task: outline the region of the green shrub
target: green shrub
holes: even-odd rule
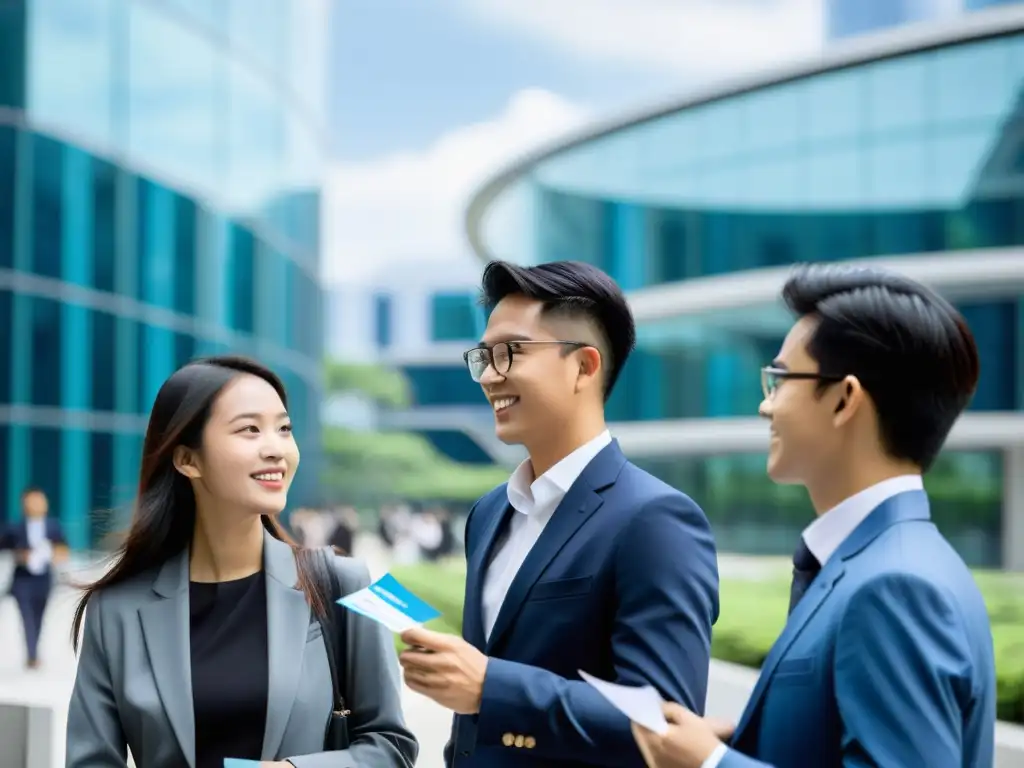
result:
[[[790,586],[784,575],[785,567],[779,567],[778,575],[764,580],[723,580],[720,592],[721,612],[713,633],[712,653],[715,658],[756,668],[761,665],[785,624]],[[992,624],[997,672],[999,720],[1024,723],[1024,575],[981,571],[975,576],[986,600]],[[461,634],[465,572],[464,562],[447,561],[442,563],[398,566],[391,573],[412,591],[442,612],[442,617],[427,625],[438,631]]]

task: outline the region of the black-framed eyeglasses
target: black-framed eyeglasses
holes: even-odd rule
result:
[[[773,366],[766,366],[761,369],[761,380],[764,399],[771,399],[783,380],[809,380],[832,383],[842,381],[845,377],[836,375],[806,372],[798,372]]]
[[[479,382],[489,366],[493,366],[496,373],[503,376],[508,373],[513,363],[515,353],[521,345],[531,345],[554,344],[576,349],[592,346],[585,342],[561,340],[516,340],[518,341],[499,342],[488,346],[482,345],[466,351],[463,356],[471,376],[475,382]]]

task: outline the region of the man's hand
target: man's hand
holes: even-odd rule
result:
[[[402,633],[401,640],[411,647],[400,654],[400,662],[403,668],[405,682],[411,689],[426,696],[456,713],[465,715],[479,713],[488,658],[473,646],[458,637],[417,627]]]
[[[717,719],[704,719],[678,704],[668,702],[663,708],[665,717],[669,724],[669,730],[662,736],[636,724],[632,724],[633,735],[649,768],[699,768],[723,741],[732,736],[733,725]]]

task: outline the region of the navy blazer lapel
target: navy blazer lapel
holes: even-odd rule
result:
[[[822,605],[845,572],[849,561],[862,551],[884,531],[897,523],[929,519],[930,515],[927,495],[922,491],[907,491],[889,498],[873,510],[868,516],[843,542],[826,564],[812,586],[797,605],[762,666],[757,682],[735,731],[733,743],[737,741],[755,713],[778,664],[810,619]]]
[[[568,541],[604,502],[600,492],[614,483],[626,459],[614,440],[594,458],[577,479],[558,506],[511,583],[486,644],[485,653],[489,653],[505,632],[510,629],[530,590]]]
[[[483,580],[495,546],[506,529],[513,510],[508,500],[506,484],[492,492],[493,500],[486,498],[480,501],[481,506],[474,514],[482,517],[485,527],[482,532],[478,543],[468,564],[464,610],[464,639],[479,649],[483,650],[485,643],[485,635],[483,623],[482,604]]]

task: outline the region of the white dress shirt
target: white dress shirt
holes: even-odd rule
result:
[[[26,567],[30,574],[37,575],[44,574],[54,558],[52,545],[47,537],[46,518],[31,518],[26,521],[27,535],[29,551]]]
[[[510,520],[507,534],[495,548],[494,553],[485,573],[482,594],[482,608],[485,637],[489,638],[506,595],[517,573],[565,495],[588,465],[611,441],[610,433],[606,430],[564,458],[539,477],[533,480],[533,469],[529,459],[523,461],[511,476],[507,486],[508,501],[515,510]]]
[[[816,518],[801,534],[807,547],[823,567],[849,535],[868,517],[873,510],[893,496],[912,490],[924,490],[921,475],[902,475],[881,482],[862,490]],[[727,751],[727,747],[723,743],[702,764],[701,768],[717,768]]]

